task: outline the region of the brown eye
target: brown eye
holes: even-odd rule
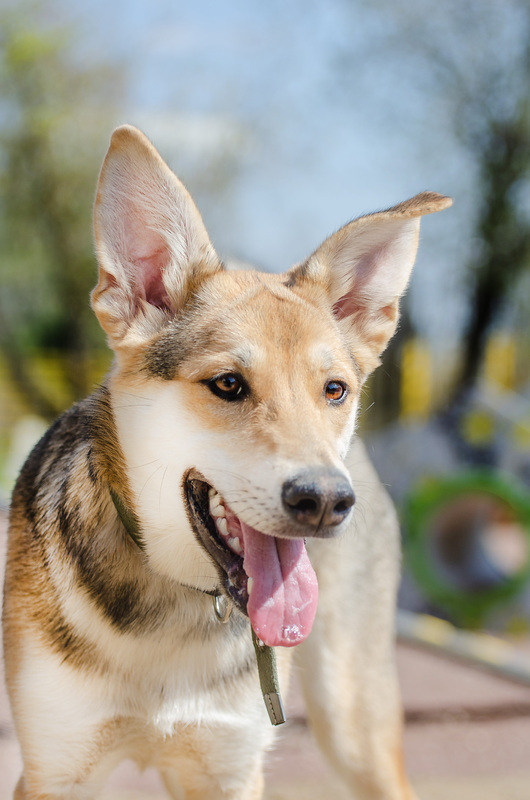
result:
[[[327,400],[332,403],[335,404],[342,402],[345,398],[347,394],[347,387],[344,383],[337,381],[329,381],[325,387],[325,395]]]
[[[240,400],[247,396],[249,392],[249,387],[241,376],[233,373],[225,373],[205,382],[212,393],[219,397],[228,401]]]

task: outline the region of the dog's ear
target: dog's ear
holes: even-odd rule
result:
[[[198,211],[189,194],[144,135],[132,126],[122,126],[114,132],[100,175],[94,213],[96,248],[99,264],[99,281],[92,294],[92,306],[112,346],[117,346],[132,328],[135,336],[145,337],[157,330],[164,321],[179,310],[191,288],[206,275],[222,269]]]
[[[349,340],[365,377],[379,364],[379,357],[396,329],[399,313],[399,300],[406,288],[414,262],[417,249],[421,216],[441,210],[451,205],[451,199],[436,193],[425,192],[387,210],[359,218],[349,223],[327,239],[304,264],[294,267],[288,274],[288,284],[294,287],[309,283],[324,285],[336,318]]]

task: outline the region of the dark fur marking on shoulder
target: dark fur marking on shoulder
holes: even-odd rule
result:
[[[27,518],[31,523],[31,529],[34,536],[38,539],[38,532],[37,517],[38,513],[37,502],[37,492],[38,480],[44,458],[61,422],[60,416],[50,427],[31,451],[19,475],[13,491],[13,505],[21,505]]]
[[[68,482],[66,478],[62,485],[63,497],[58,510],[58,527],[67,554],[76,570],[78,579],[96,605],[113,625],[123,631],[137,626],[141,626],[153,610],[144,608],[139,590],[135,582],[131,580],[117,579],[111,564],[112,553],[105,553],[105,544],[101,539],[96,528],[98,520],[94,520],[92,525],[82,518],[80,506],[76,504],[73,508],[67,509]]]
[[[46,628],[48,636],[52,645],[57,652],[62,655],[64,662],[92,668],[98,663],[99,657],[95,659],[93,646],[83,637],[79,635],[60,613],[55,612],[49,615],[46,621]]]
[[[120,543],[103,541],[101,531],[104,522],[99,511],[103,492],[108,493],[108,485],[104,479],[105,457],[98,446],[102,433],[97,426],[103,425],[106,445],[109,441],[110,427],[99,418],[108,413],[108,392],[103,389],[95,395],[86,399],[58,418],[31,453],[22,471],[13,496],[13,508],[20,509],[28,521],[27,531],[40,548],[34,555],[47,572],[47,542],[58,533],[65,553],[76,570],[78,579],[96,604],[113,624],[121,630],[143,624],[150,618],[151,623],[161,609],[143,608],[138,588],[133,580],[115,580],[112,560]],[[79,500],[74,501],[71,471],[77,454],[77,468],[84,463],[92,496],[86,498],[86,510]],[[66,634],[67,625],[64,621],[50,632],[51,637],[66,648],[73,639],[73,634]],[[53,490],[49,478],[51,474],[62,475],[59,485]],[[85,453],[79,451],[79,445],[91,442]],[[47,487],[50,494],[42,500],[42,490]],[[47,525],[43,524],[42,517],[45,510],[48,516]],[[51,501],[54,509],[53,517],[49,515]],[[46,503],[46,509],[39,506]]]
[[[94,453],[93,444],[89,448],[87,455],[87,463],[88,475],[92,484],[96,485],[98,481],[98,476],[96,467],[94,459]]]
[[[197,609],[194,623],[183,610],[183,620],[177,631],[179,640],[207,640],[213,636],[210,610],[211,598],[203,598],[198,608],[197,593],[154,575],[145,567],[143,555],[133,547],[120,523],[110,498],[109,486],[117,486],[124,491],[124,461],[116,438],[108,389],[102,387],[98,392],[71,409],[55,422],[27,460],[13,496],[13,510],[20,521],[24,516],[27,525],[18,527],[17,547],[22,555],[18,559],[21,570],[35,572],[34,591],[41,594],[40,573],[44,595],[40,610],[43,633],[64,658],[80,664],[91,662],[97,666],[101,660],[93,645],[83,639],[59,612],[60,607],[50,577],[50,548],[59,545],[75,573],[79,585],[114,628],[139,635],[159,629],[178,612],[179,602]],[[44,612],[49,604],[49,619]]]

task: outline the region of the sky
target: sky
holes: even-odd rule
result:
[[[185,183],[196,200],[216,248],[223,258],[234,257],[278,272],[305,258],[325,237],[355,216],[392,205],[428,188],[455,197],[454,209],[423,221],[422,239],[408,301],[417,329],[433,343],[454,345],[465,318],[466,290],[464,265],[473,247],[474,172],[465,152],[454,138],[443,95],[421,83],[400,56],[410,45],[405,41],[389,44],[387,15],[380,13],[380,0],[369,3],[362,0],[223,0],[193,0],[105,0],[65,0],[58,15],[70,18],[78,29],[78,58],[127,64],[127,94],[114,122],[130,122],[144,130]]]

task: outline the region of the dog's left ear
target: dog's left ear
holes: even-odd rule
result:
[[[452,199],[433,192],[425,192],[385,211],[362,217],[349,223],[326,240],[305,263],[293,268],[288,274],[288,282],[293,288],[309,283],[325,285],[336,319],[350,342],[365,377],[379,364],[379,357],[396,329],[399,313],[399,299],[406,289],[417,251],[421,216],[445,209],[452,204]]]
[[[188,192],[144,135],[133,126],[122,126],[114,131],[100,174],[94,213],[95,240],[99,264],[99,281],[92,294],[92,306],[113,347],[148,337],[181,308],[190,292],[206,276],[222,269],[198,211]]]

